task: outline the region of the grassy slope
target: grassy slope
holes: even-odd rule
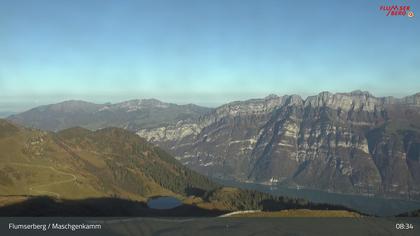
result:
[[[57,196],[57,194],[74,198],[82,198],[86,196],[105,196],[96,189],[94,189],[92,181],[87,178],[84,173],[78,170],[78,166],[70,160],[72,156],[58,147],[52,139],[51,134],[39,131],[31,130],[15,127],[14,132],[6,135],[0,135],[0,158],[1,162],[0,167],[0,188],[2,195],[46,195]],[[0,133],[4,134],[6,125],[2,122]],[[9,128],[13,126],[9,123]]]
[[[212,188],[213,184],[204,177],[188,170],[162,151],[147,143],[135,135],[123,130],[111,128],[93,132],[79,128],[71,129],[57,134],[22,128],[0,120],[0,190],[3,195],[45,195],[69,199],[79,199],[89,197],[96,197],[115,196],[140,200],[144,200],[148,197],[159,195],[170,195],[182,198],[188,194],[184,190],[190,186],[206,189]]]

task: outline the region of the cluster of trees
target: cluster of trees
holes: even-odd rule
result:
[[[283,197],[284,196],[274,196],[267,193],[264,193],[253,190],[246,190],[234,188],[219,188],[207,192],[204,196],[204,200],[211,202],[218,202],[222,203],[230,209],[233,210],[252,210],[275,211],[290,209],[305,209],[328,210],[349,210],[348,208],[341,206],[326,204],[320,204],[312,203],[304,199]]]
[[[200,175],[195,172],[190,170],[183,166],[174,159],[168,154],[160,149],[156,148],[154,151],[160,159],[167,163],[171,163],[168,167],[171,169],[161,167],[163,166],[158,162],[151,162],[146,165],[142,166],[142,168],[145,174],[150,177],[160,185],[165,188],[177,193],[184,195],[194,195],[198,196],[203,194],[206,190],[207,191],[214,189],[218,187],[218,185],[209,180],[207,177]]]

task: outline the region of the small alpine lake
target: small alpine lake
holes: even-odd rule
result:
[[[184,203],[178,199],[174,197],[168,196],[161,196],[157,197],[154,197],[148,200],[147,203],[148,207],[152,209],[171,209],[182,205]]]

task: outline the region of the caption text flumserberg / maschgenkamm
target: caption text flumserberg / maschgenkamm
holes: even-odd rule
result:
[[[87,224],[81,223],[83,224],[60,223],[38,224],[33,223],[31,224],[21,224],[9,223],[9,230],[39,230],[43,231],[54,230],[68,230],[72,231],[83,230],[99,230],[103,227],[102,226],[101,224]]]

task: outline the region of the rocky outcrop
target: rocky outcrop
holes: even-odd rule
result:
[[[391,97],[375,97],[367,92],[355,91],[350,93],[335,93],[323,92],[315,96],[311,96],[304,99],[296,95],[282,96],[271,95],[263,99],[256,99],[226,104],[194,120],[180,121],[174,125],[167,125],[150,129],[140,129],[137,134],[165,148],[176,156],[178,160],[194,169],[211,176],[270,184],[282,184],[327,190],[328,191],[420,199],[420,137],[420,94],[399,99]]]

